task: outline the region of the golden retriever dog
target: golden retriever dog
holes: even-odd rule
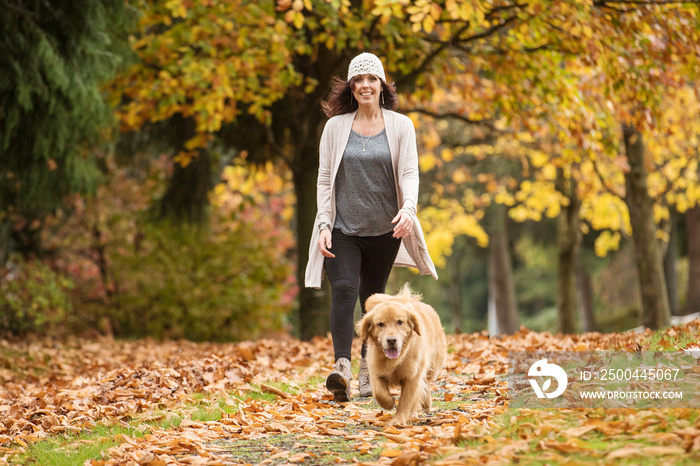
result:
[[[375,294],[368,298],[365,305],[367,311],[364,317],[356,324],[356,329],[363,343],[367,343],[367,360],[373,396],[382,408],[390,411],[394,406],[395,400],[388,389],[392,386],[400,386],[401,391],[396,413],[388,425],[404,425],[417,415],[420,407],[425,413],[429,413],[432,405],[430,383],[435,381],[445,362],[446,356],[446,340],[439,316],[431,306],[421,302],[421,296],[412,292],[407,283],[397,295]]]

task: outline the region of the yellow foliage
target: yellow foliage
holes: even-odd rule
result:
[[[557,176],[556,168],[557,167],[552,164],[548,164],[544,166],[543,165],[541,172],[545,180],[553,181],[556,180]]]
[[[527,221],[529,218],[529,211],[524,205],[518,205],[508,210],[509,216],[514,220],[521,223]]]
[[[187,150],[190,151],[197,149],[206,147],[209,141],[213,140],[213,135],[204,133],[199,133],[185,142],[184,145]]]
[[[430,171],[434,169],[438,164],[438,159],[433,152],[426,152],[421,154],[419,158],[419,163],[420,171],[425,173]]]
[[[548,218],[555,218],[560,214],[561,206],[568,204],[568,200],[557,191],[553,183],[545,180],[525,180],[520,184],[520,188],[512,199],[520,204],[509,210],[509,216],[515,220],[521,222],[528,220],[541,221],[543,212]],[[500,202],[498,196],[495,201],[506,205],[513,205],[506,202]],[[507,196],[500,199],[509,200]]]
[[[446,148],[441,151],[441,157],[444,162],[451,162],[454,158],[454,151],[448,148]]]
[[[423,132],[421,138],[422,146],[427,150],[432,150],[439,146],[442,141],[440,135],[433,127],[426,132]]]
[[[452,181],[455,185],[459,185],[463,183],[468,181],[470,178],[467,173],[466,170],[460,169],[456,169],[452,174]]]
[[[594,230],[606,230],[621,231],[627,235],[631,230],[627,207],[622,199],[610,193],[604,193],[599,196],[586,198],[582,201],[581,212],[581,217],[589,222]]]
[[[293,187],[289,176],[270,162],[260,167],[245,165],[243,160],[239,160],[236,164],[225,167],[221,176],[222,181],[215,186],[211,194],[211,203],[225,213],[231,214],[240,211],[248,205],[256,206],[255,211],[260,215],[264,216],[271,211],[279,212],[278,217],[285,222],[292,221],[295,200]],[[279,202],[275,206],[266,207],[272,202]]]
[[[618,249],[619,247],[621,236],[617,231],[613,232],[606,230],[601,233],[596,239],[594,244],[594,248],[597,256],[601,257],[605,257],[609,251],[613,251]]]
[[[196,153],[189,151],[181,151],[172,159],[183,167],[187,167],[191,162],[194,157],[196,157]]]
[[[540,168],[544,166],[549,160],[549,156],[545,153],[541,151],[537,150],[528,151],[528,157],[530,160],[530,162],[534,168]]]
[[[437,205],[427,207],[421,210],[420,218],[423,225],[427,244],[436,267],[441,268],[446,265],[446,258],[452,254],[452,246],[456,237],[460,235],[466,235],[475,239],[480,247],[487,247],[489,239],[487,234],[480,225],[477,216],[468,212],[455,200],[442,199]]]
[[[666,221],[670,219],[670,212],[668,208],[659,204],[654,204],[653,208],[654,216],[654,221],[658,224],[662,222],[662,221]]]
[[[187,9],[184,5],[182,0],[169,0],[165,3],[165,7],[170,10],[171,13],[174,18],[186,18],[187,14]]]
[[[504,190],[502,190],[498,192],[494,198],[494,201],[499,204],[502,204],[508,206],[512,206],[515,202],[513,195],[508,192]]]

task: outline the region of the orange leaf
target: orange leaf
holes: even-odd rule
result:
[[[386,449],[379,455],[382,457],[391,458],[395,458],[399,457],[402,453],[402,451],[401,450],[389,448],[390,449]]]

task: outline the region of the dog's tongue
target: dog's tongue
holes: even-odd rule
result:
[[[395,348],[385,349],[385,355],[390,359],[394,359],[398,358],[399,354],[399,349]]]

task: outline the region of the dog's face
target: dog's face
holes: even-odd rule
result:
[[[413,309],[413,304],[387,295],[377,294],[369,298],[366,303],[367,313],[358,324],[358,332],[363,343],[370,340],[381,346],[386,357],[390,359],[397,359],[413,333],[420,335],[420,330]]]

